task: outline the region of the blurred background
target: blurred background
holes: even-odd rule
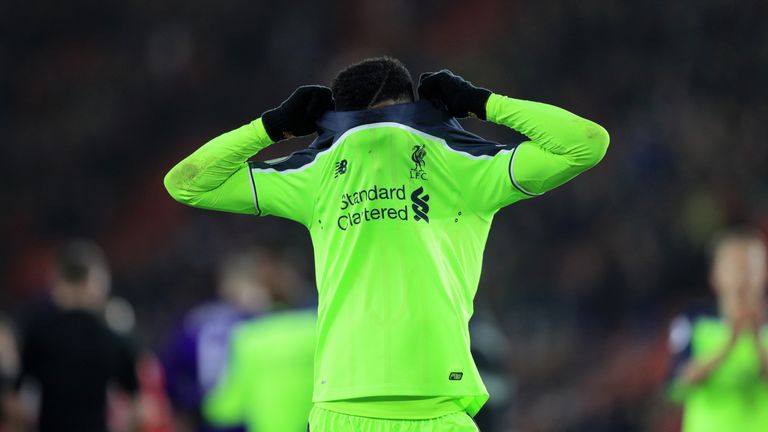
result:
[[[291,266],[300,287],[296,304],[314,304],[312,244],[304,227],[285,220],[213,213],[187,208],[173,201],[163,189],[162,178],[172,165],[212,137],[246,123],[282,101],[300,84],[327,83],[341,67],[366,57],[386,54],[401,58],[414,75],[446,67],[478,84],[508,96],[554,103],[602,124],[611,133],[611,146],[603,163],[576,180],[540,198],[516,204],[499,212],[488,242],[472,328],[476,354],[492,395],[482,423],[490,431],[678,431],[679,411],[665,401],[663,391],[668,362],[667,336],[670,320],[695,299],[709,296],[706,252],[712,233],[729,224],[750,223],[768,229],[768,80],[768,3],[760,0],[703,0],[624,2],[573,0],[551,2],[426,0],[417,2],[365,0],[307,1],[72,1],[0,0],[0,159],[4,170],[0,192],[0,310],[19,324],[47,297],[50,258],[57,245],[73,237],[92,238],[104,247],[113,271],[112,293],[128,301],[135,316],[132,338],[143,351],[163,353],[178,321],[194,306],[215,297],[217,264],[221,256],[236,248],[263,247]],[[501,127],[466,120],[464,127],[499,142],[512,135]],[[306,138],[272,146],[257,157],[267,159],[294,151],[310,142]]]

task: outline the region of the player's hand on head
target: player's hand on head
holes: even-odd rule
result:
[[[419,79],[418,92],[420,99],[425,99],[444,109],[451,115],[458,118],[463,118],[471,115],[486,120],[486,114],[485,105],[491,94],[489,90],[475,86],[470,82],[446,69],[435,72],[422,73]]]
[[[298,88],[279,106],[262,114],[262,121],[268,135],[274,142],[295,136],[302,136],[311,134],[317,131],[316,121],[326,112],[334,109],[335,105],[330,88],[317,85],[306,85]]]

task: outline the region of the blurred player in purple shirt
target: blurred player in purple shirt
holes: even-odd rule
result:
[[[286,277],[289,273],[285,264],[263,250],[232,254],[224,259],[219,268],[217,292],[219,300],[204,303],[187,313],[173,335],[163,357],[168,395],[174,406],[176,427],[179,432],[196,431],[217,432],[244,431],[244,428],[219,429],[205,424],[199,411],[204,395],[216,385],[227,363],[229,336],[236,325],[245,320],[257,317],[273,308],[273,303],[288,294],[286,287],[294,284],[286,283]]]

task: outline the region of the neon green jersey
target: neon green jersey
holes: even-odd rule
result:
[[[400,104],[371,110],[327,113],[319,122],[320,136],[309,148],[273,162],[244,164],[246,159],[270,143],[259,120],[212,140],[174,168],[166,178],[166,187],[175,199],[197,207],[288,218],[306,225],[313,240],[319,298],[317,353],[315,363],[314,401],[319,402],[381,396],[449,396],[473,416],[489,397],[470,354],[468,326],[481,269],[483,251],[494,214],[505,205],[543,193],[567,181],[599,162],[607,149],[608,136],[603,127],[554,106],[492,95],[487,104],[488,120],[511,127],[530,139],[518,145],[497,145],[462,130],[457,121],[426,102]]]
[[[683,432],[711,432],[730,431],[749,432],[768,431],[768,383],[761,375],[760,358],[756,341],[752,334],[745,332],[739,338],[727,356],[705,380],[693,386],[686,386],[673,379],[670,388],[670,398],[684,405]],[[674,363],[679,371],[688,361],[706,361],[720,354],[727,345],[731,334],[731,327],[717,316],[703,314],[678,317],[673,324],[671,337],[676,357]],[[768,333],[763,331],[762,344],[768,345]]]
[[[222,426],[233,426],[245,423],[250,431],[269,432],[304,431],[311,406],[314,349],[316,316],[314,312],[300,311],[280,312],[242,324],[235,331],[230,342],[231,351],[228,366],[222,380],[204,400],[203,413],[211,424]]]

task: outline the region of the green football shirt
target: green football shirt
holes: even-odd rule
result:
[[[503,206],[543,193],[567,181],[599,162],[607,149],[608,135],[601,126],[554,106],[492,95],[487,104],[488,120],[511,127],[528,138],[520,144],[495,144],[463,130],[456,120],[424,101],[361,111],[327,113],[319,122],[319,138],[307,149],[278,160],[245,164],[245,160],[270,143],[260,119],[210,141],[171,170],[164,181],[173,198],[196,207],[261,215],[273,215],[297,221],[308,229],[313,242],[319,299],[317,347],[314,370],[314,402],[323,402],[375,397],[446,397],[473,416],[489,398],[470,353],[469,321],[481,271],[483,251],[494,214]]]
[[[245,423],[250,431],[269,432],[306,431],[306,421],[312,405],[313,358],[316,340],[315,335],[316,313],[307,311],[285,311],[271,314],[239,325],[230,340],[230,353],[228,366],[219,384],[205,397],[202,413],[211,424],[219,426],[234,426]]]
[[[729,353],[707,379],[694,386],[686,386],[678,382],[673,375],[668,396],[684,405],[683,432],[713,432],[730,431],[749,432],[768,431],[768,383],[762,375],[757,344],[753,334],[746,332],[739,337]],[[705,362],[720,354],[727,345],[732,331],[727,322],[714,315],[700,314],[679,317],[674,321],[671,334],[672,348],[675,354],[674,365],[677,371],[690,360]],[[761,343],[768,346],[768,332],[763,328]]]

